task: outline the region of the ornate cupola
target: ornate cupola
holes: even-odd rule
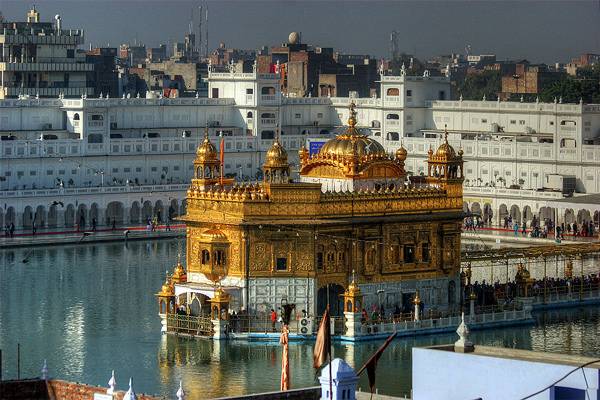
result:
[[[216,147],[213,145],[208,136],[208,128],[205,131],[204,141],[198,146],[196,153],[196,157],[193,164],[194,166],[194,174],[193,181],[194,185],[200,188],[219,183],[221,173],[220,169],[221,165],[217,152]]]
[[[404,164],[406,153],[401,157],[390,156],[378,141],[360,132],[357,127],[357,114],[354,103],[350,103],[348,125],[343,133],[328,141],[322,146],[318,153],[310,156],[305,149],[301,149],[299,155],[301,167],[300,176],[302,182],[321,183],[323,191],[356,191],[362,189],[371,189],[399,187],[403,186],[406,175]]]
[[[290,179],[290,167],[288,161],[288,156],[287,152],[280,142],[278,134],[271,147],[267,152],[264,164],[263,165],[264,181],[267,183],[289,183]]]
[[[428,153],[428,171],[427,182],[447,190],[449,197],[462,197],[462,185],[464,180],[463,165],[463,152],[461,148],[458,153],[454,149],[448,142],[448,132],[445,128],[444,141],[434,153],[431,147]]]

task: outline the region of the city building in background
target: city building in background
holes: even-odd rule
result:
[[[84,43],[84,29],[64,29],[60,15],[55,16],[54,22],[42,22],[40,13],[33,7],[27,14],[27,20],[23,22],[0,21],[0,99],[23,97],[50,97],[55,98],[59,96],[72,97],[78,97],[84,95],[94,95],[94,85],[87,80],[88,73],[93,72],[94,66],[86,60],[86,54],[78,51],[79,46]]]

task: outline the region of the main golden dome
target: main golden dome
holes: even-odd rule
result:
[[[387,154],[383,146],[378,142],[359,132],[356,128],[356,113],[353,102],[350,106],[350,116],[348,120],[348,127],[345,132],[326,142],[319,151],[319,155],[323,157],[355,157],[362,158],[365,156],[372,156],[369,158],[386,158]]]

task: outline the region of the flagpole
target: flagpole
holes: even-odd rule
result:
[[[329,388],[330,388],[329,392],[329,396],[330,400],[333,400],[332,385],[332,346],[331,331],[332,330],[328,329],[330,338],[329,339]],[[329,301],[329,283],[327,287],[328,289],[328,295],[327,302],[328,300],[327,308],[328,324],[330,329],[331,323],[331,319]]]

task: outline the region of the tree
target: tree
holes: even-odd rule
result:
[[[577,72],[577,76],[567,76],[543,88],[540,94],[540,100],[546,102],[552,102],[555,98],[558,99],[562,98],[563,102],[568,103],[577,103],[581,99],[586,103],[600,103],[600,63],[595,65],[581,68]]]
[[[458,93],[462,96],[464,100],[482,100],[485,95],[487,100],[493,100],[497,99],[497,93],[501,91],[501,76],[500,71],[484,71],[480,73],[467,75],[467,76],[463,82],[458,85]]]

